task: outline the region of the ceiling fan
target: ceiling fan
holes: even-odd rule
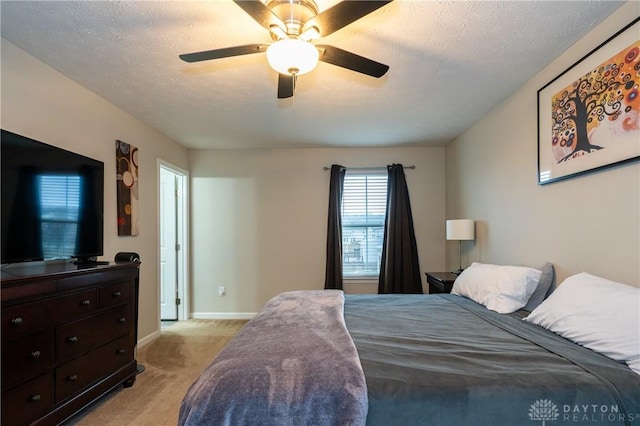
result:
[[[270,33],[274,43],[270,44],[250,44],[178,55],[185,62],[196,62],[242,55],[266,52],[269,63],[279,74],[278,83],[278,98],[293,97],[297,77],[312,70],[319,60],[328,63],[378,78],[384,75],[390,67],[383,64],[336,47],[325,45],[314,45],[312,41],[330,34],[342,28],[385,5],[393,0],[373,1],[359,0],[342,2],[320,13],[314,0],[267,0],[265,4],[259,0],[234,0],[234,2]]]

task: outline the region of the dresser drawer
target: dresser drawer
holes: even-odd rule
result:
[[[90,314],[98,309],[98,288],[71,294],[54,299],[55,306],[55,310],[52,314],[53,323],[60,323],[71,319]]]
[[[81,357],[74,360],[56,369],[55,402],[59,403],[100,379],[124,366],[133,359],[133,354],[134,344],[132,335],[127,335],[119,339],[104,346],[94,350]]]
[[[128,278],[132,279],[136,277],[138,273],[136,269],[128,268],[123,269],[115,269],[107,271],[98,271],[66,278],[58,279],[58,290],[65,290],[76,289],[85,286],[99,285],[110,281],[114,281],[119,279]]]
[[[5,341],[2,345],[2,388],[5,389],[44,373],[52,367],[53,359],[53,344],[52,333],[50,329],[17,338],[11,341]]]
[[[84,319],[56,327],[55,334],[55,363],[59,364],[70,360],[119,337],[128,334],[134,322],[134,304],[129,304],[110,309]]]
[[[18,336],[27,334],[50,326],[50,319],[49,314],[52,304],[50,300],[27,303],[10,307],[3,307],[1,312],[2,324],[2,340],[11,339]]]
[[[2,302],[9,302],[30,297],[46,295],[55,293],[57,285],[55,280],[37,280],[39,281],[32,282],[27,285],[3,285],[0,294],[0,298]]]
[[[53,407],[53,374],[47,373],[8,391],[2,393],[2,408],[1,412],[3,425],[13,425],[17,426],[30,424],[34,420],[47,413]]]
[[[127,303],[130,301],[132,290],[132,280],[124,280],[119,282],[100,288],[100,301],[101,307],[105,307]]]

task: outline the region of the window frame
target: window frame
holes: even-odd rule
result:
[[[352,282],[357,281],[369,281],[378,280],[380,271],[380,265],[382,246],[384,239],[384,230],[386,215],[388,175],[386,168],[377,168],[373,169],[346,169],[341,207],[341,214],[342,224],[341,228],[342,240],[342,276],[343,280]],[[353,230],[359,228],[365,228],[367,233],[372,229],[379,232],[378,252],[376,256],[377,271],[366,270],[362,273],[347,273],[347,256],[345,240],[345,230]],[[348,212],[349,208],[345,208],[345,202],[350,203],[349,197],[355,197],[359,195],[349,191],[349,180],[365,177],[364,188],[360,191],[364,190],[364,219],[361,223],[349,221],[349,216],[357,216]],[[371,248],[370,243],[373,239],[367,234],[365,240],[366,247],[364,265],[371,264],[370,252],[377,247]],[[374,178],[373,188],[369,188],[369,178]],[[379,185],[384,180],[383,190],[374,186]],[[351,205],[351,210],[358,208]]]

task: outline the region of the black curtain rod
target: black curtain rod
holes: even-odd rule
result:
[[[347,170],[365,171],[370,170],[386,170],[387,166],[381,166],[377,167],[364,167],[360,168],[354,167],[343,167]],[[416,167],[415,165],[412,165],[408,166],[403,166],[404,169],[415,169]],[[322,169],[326,171],[331,170],[331,167],[324,166]]]

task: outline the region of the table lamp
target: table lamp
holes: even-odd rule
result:
[[[466,219],[459,219],[455,220],[446,220],[446,240],[459,241],[459,270],[453,273],[460,274],[463,270],[461,264],[461,241],[466,240],[474,240],[475,236],[475,231],[474,220]]]

